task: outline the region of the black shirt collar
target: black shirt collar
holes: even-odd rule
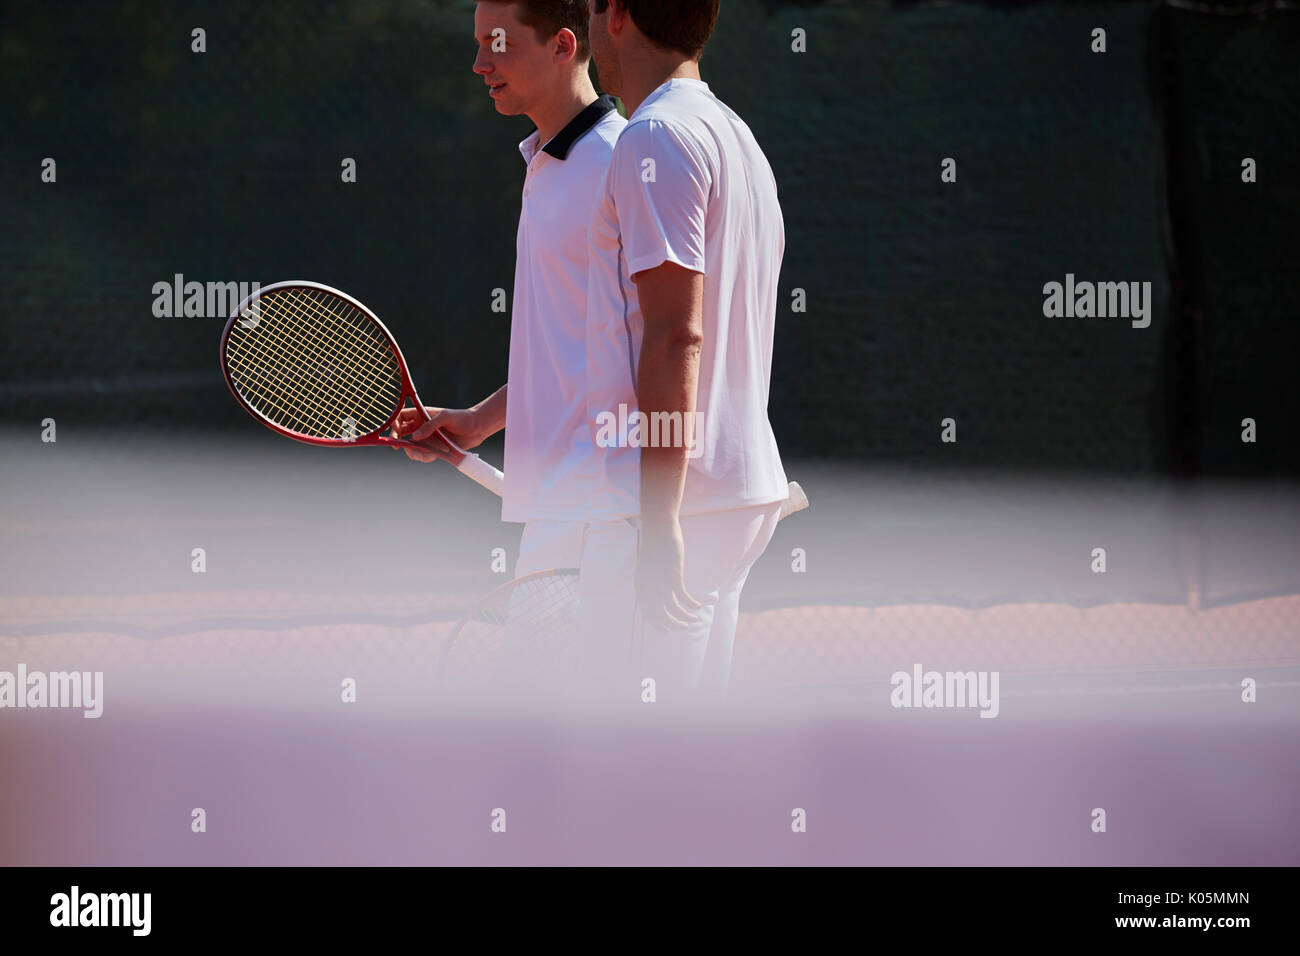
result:
[[[603,94],[581,111],[555,136],[543,147],[543,151],[561,160],[565,160],[573,144],[587,132],[609,112],[617,108],[617,100],[609,94]]]

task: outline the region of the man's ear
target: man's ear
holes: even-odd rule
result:
[[[556,33],[557,49],[557,54],[563,55],[567,57],[571,55],[576,56],[578,47],[577,39],[575,34],[567,28],[562,28]]]
[[[611,33],[621,33],[625,25],[628,15],[626,6],[618,0],[608,0],[608,13],[609,17],[608,21],[609,27]]]

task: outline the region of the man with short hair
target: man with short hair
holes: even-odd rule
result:
[[[593,448],[586,422],[585,390],[588,226],[596,189],[624,123],[611,96],[597,96],[590,79],[586,0],[477,0],[474,29],[479,48],[473,68],[482,77],[499,114],[528,116],[538,128],[518,146],[527,165],[518,230],[507,384],[470,409],[427,408],[432,420],[424,425],[414,408],[402,412],[395,431],[426,443],[431,451],[405,449],[412,459],[431,462],[448,449],[433,432],[440,430],[463,448],[473,448],[505,428],[503,520],[525,523],[516,570],[517,577],[544,568],[578,566],[582,550],[583,524],[594,473]]]
[[[683,695],[693,689],[726,690],[742,588],[752,565],[771,539],[788,486],[767,414],[779,272],[784,249],[784,229],[773,172],[748,127],[700,78],[699,60],[719,14],[719,0],[590,0],[590,39],[601,86],[621,98],[628,116],[597,198],[591,223],[587,329],[587,413],[591,428],[621,411],[699,424],[685,441],[598,442],[599,475],[583,559],[583,601],[597,601],[607,629],[628,599],[626,581],[634,582],[640,623],[628,622],[643,650],[642,676]]]

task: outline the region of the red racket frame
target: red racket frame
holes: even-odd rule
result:
[[[314,282],[297,280],[276,283],[259,289],[241,302],[224,327],[219,344],[219,356],[224,378],[231,393],[243,408],[265,425],[277,433],[301,442],[325,446],[378,445],[423,448],[420,444],[403,439],[393,438],[382,433],[390,429],[397,416],[409,399],[422,414],[424,407],[412,383],[408,368],[399,346],[389,330],[375,314],[355,298],[339,290]],[[269,292],[287,289],[324,291],[347,302],[368,317],[385,337],[396,358],[402,385],[402,392],[397,405],[392,409],[383,425],[367,434],[351,440],[324,438],[306,435],[276,423],[252,406],[240,395],[231,378],[227,355],[229,338],[236,323],[251,304]],[[456,447],[448,442],[449,447]]]

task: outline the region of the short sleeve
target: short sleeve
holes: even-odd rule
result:
[[[620,136],[611,163],[611,183],[618,224],[630,276],[668,261],[702,274],[705,270],[705,226],[712,179],[708,162],[696,143],[679,129],[657,120],[646,120],[629,125]]]

